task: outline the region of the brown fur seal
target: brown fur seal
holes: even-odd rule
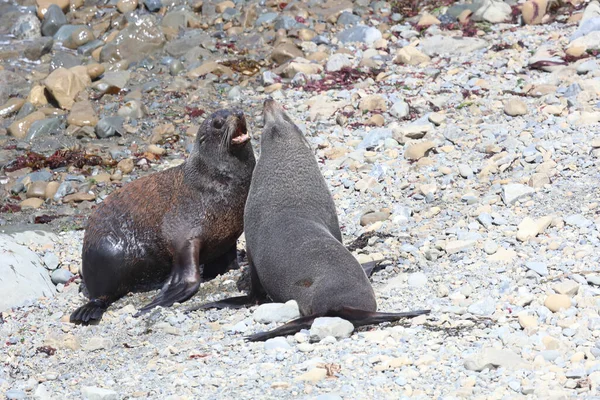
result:
[[[363,268],[343,244],[334,202],[308,142],[300,130],[279,105],[272,100],[266,100],[264,107],[265,126],[261,137],[260,156],[255,169],[244,214],[245,233],[251,277],[251,288],[248,296],[235,297],[204,305],[198,308],[225,307],[235,307],[250,302],[257,303],[265,301],[267,297],[277,302],[296,301],[303,316],[271,331],[259,333],[248,338],[253,341],[262,340],[281,335],[295,333],[301,329],[310,327],[315,318],[323,316],[339,316],[358,326],[389,321],[426,314],[430,310],[424,310],[401,313],[378,313],[374,291]]]
[[[243,231],[243,212],[255,164],[255,160],[243,113],[236,110],[219,110],[204,121],[198,131],[194,148],[186,162],[179,166],[135,180],[109,195],[90,217],[84,237],[82,256],[82,276],[91,301],[72,312],[70,319],[73,323],[100,319],[109,304],[131,291],[143,291],[163,287],[154,300],[140,310],[138,316],[157,306],[169,307],[176,302],[183,302],[195,294],[199,287],[202,278],[208,279],[237,266],[236,241]]]

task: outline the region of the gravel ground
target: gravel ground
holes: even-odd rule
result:
[[[600,274],[598,248],[600,241],[600,60],[600,4],[594,2],[550,7],[541,24],[531,25],[527,5],[484,0],[476,6],[424,4],[417,10],[400,1],[289,2],[177,2],[161,8],[160,2],[122,0],[104,5],[94,2],[47,8],[46,2],[0,3],[0,105],[1,228],[8,232],[45,230],[46,236],[29,235],[23,243],[42,260],[42,273],[51,275],[57,293],[1,312],[0,392],[9,399],[222,399],[279,399],[518,398],[563,399],[600,397]],[[244,336],[281,325],[257,322],[257,308],[183,313],[187,306],[239,294],[238,282],[248,267],[241,251],[241,268],[202,284],[199,293],[186,303],[133,318],[135,311],[157,293],[133,293],[113,304],[98,325],[76,326],[68,322],[69,313],[85,301],[80,291],[80,255],[86,216],[113,190],[132,180],[182,162],[204,113],[235,104],[246,113],[258,156],[262,103],[269,95],[284,105],[313,146],[337,206],[345,242],[360,261],[379,261],[381,267],[372,277],[380,311],[432,310],[431,314],[395,324],[383,324],[317,338],[313,330],[261,343],[245,343]],[[47,157],[62,149],[96,155],[78,164],[74,158],[59,165],[35,162],[34,151]],[[66,9],[66,36],[48,35],[60,26]],[[40,8],[49,15],[39,20]]]

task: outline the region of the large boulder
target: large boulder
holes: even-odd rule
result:
[[[0,234],[0,294],[0,312],[4,311],[13,307],[20,306],[27,302],[35,300],[41,297],[52,297],[56,292],[55,286],[53,285],[41,259],[32,251],[28,248],[18,243],[16,239],[6,234]]]

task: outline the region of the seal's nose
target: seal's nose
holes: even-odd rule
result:
[[[271,98],[269,98],[265,100],[264,105],[264,112],[265,114],[269,114],[273,113],[279,109],[280,109],[280,107],[278,103],[274,100]]]

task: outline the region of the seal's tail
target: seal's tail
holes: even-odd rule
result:
[[[92,299],[86,304],[80,307],[73,312],[70,317],[70,322],[75,323],[88,323],[92,320],[100,320],[103,314],[106,310],[108,306],[107,302],[99,299]]]
[[[366,311],[349,307],[344,307],[338,310],[328,312],[324,315],[312,315],[296,319],[289,322],[280,327],[269,331],[261,332],[245,338],[250,341],[264,341],[271,338],[279,336],[293,334],[301,330],[310,328],[315,319],[322,316],[331,317],[339,317],[347,320],[353,324],[355,328],[361,326],[396,321],[405,318],[411,318],[430,313],[430,310],[421,310],[398,313],[387,313]]]

